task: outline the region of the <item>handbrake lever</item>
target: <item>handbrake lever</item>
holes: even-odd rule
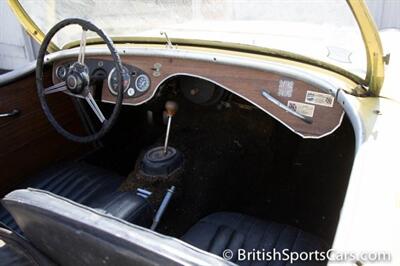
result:
[[[172,196],[175,191],[175,186],[170,186],[172,187],[168,189],[158,210],[157,211],[156,215],[154,217],[153,222],[150,229],[154,231],[158,225],[165,210],[168,205],[170,200]]]

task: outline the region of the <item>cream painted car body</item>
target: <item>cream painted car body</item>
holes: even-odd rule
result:
[[[399,136],[400,122],[400,98],[399,85],[400,63],[400,31],[393,31],[380,32],[385,53],[391,53],[390,63],[385,67],[385,80],[379,97],[359,98],[342,93],[338,96],[340,102],[345,101],[344,107],[352,122],[356,135],[356,149],[354,163],[334,242],[333,249],[340,252],[353,252],[360,254],[367,252],[388,252],[391,256],[390,265],[400,265],[400,246],[399,242],[400,234],[400,181],[399,160],[400,140]],[[330,266],[336,264],[331,262]]]

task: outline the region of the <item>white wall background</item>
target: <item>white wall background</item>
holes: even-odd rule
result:
[[[38,46],[25,32],[18,22],[14,15],[8,6],[6,0],[0,0],[0,69],[14,69],[36,59]],[[396,28],[400,29],[400,0],[366,0],[368,6],[372,14],[379,29],[392,28]]]
[[[36,59],[35,47],[30,37],[26,33],[8,6],[7,1],[3,0],[0,0],[0,69],[13,69]]]
[[[375,22],[379,29],[396,28],[400,29],[400,0],[365,0],[375,20]]]

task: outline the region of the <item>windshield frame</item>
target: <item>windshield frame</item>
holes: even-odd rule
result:
[[[282,58],[310,64],[329,70],[342,75],[364,86],[369,87],[370,94],[378,96],[383,83],[384,77],[384,63],[383,50],[377,29],[365,3],[363,0],[346,0],[347,3],[353,14],[361,33],[365,48],[367,60],[367,70],[365,78],[360,77],[341,67],[319,60],[295,53],[281,50],[257,46],[219,41],[212,41],[193,39],[187,39],[171,38],[171,42],[178,45],[185,45],[205,47],[260,54]],[[45,36],[43,32],[30,17],[19,2],[19,0],[8,0],[8,4],[15,14],[26,31],[37,41],[41,44]],[[112,37],[113,43],[158,44],[166,44],[165,38],[159,37]],[[60,47],[51,42],[48,51],[54,52],[75,47],[79,45],[79,41],[74,41]],[[103,44],[100,38],[91,38],[87,40],[87,44]]]

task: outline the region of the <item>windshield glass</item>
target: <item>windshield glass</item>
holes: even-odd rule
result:
[[[41,30],[45,33],[56,23],[65,18],[77,17],[90,20],[112,37],[160,37],[160,31],[166,32],[171,39],[178,38],[225,42],[250,45],[286,51],[305,56],[340,67],[360,77],[365,78],[367,66],[365,49],[361,33],[350,9],[345,0],[240,0],[115,0],[111,1],[99,0],[87,0],[83,1],[69,0],[58,1],[52,0],[20,0],[21,5]],[[53,41],[57,46],[61,47],[70,42],[80,39],[80,29],[76,27],[68,27],[55,36]]]

